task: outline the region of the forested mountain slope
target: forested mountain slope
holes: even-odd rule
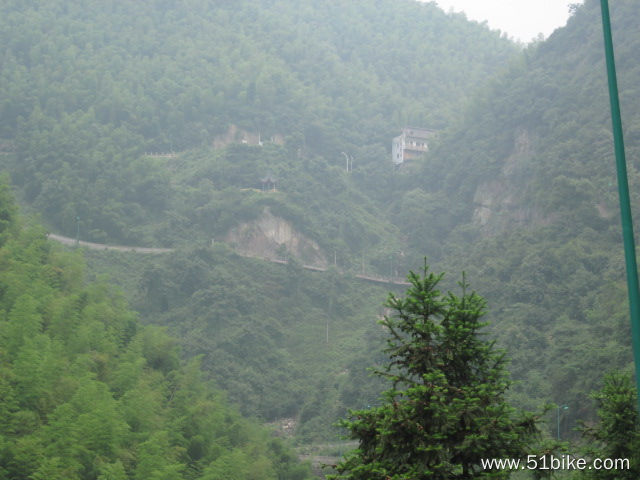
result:
[[[295,455],[265,431],[243,419],[226,403],[225,396],[204,380],[196,360],[181,368],[177,341],[158,326],[142,326],[119,293],[105,283],[84,285],[82,258],[61,251],[48,242],[41,226],[23,226],[10,197],[8,185],[2,183],[0,190],[0,479],[28,478],[48,480],[154,478],[189,479],[250,478],[263,479],[310,479],[309,469],[297,463]]]
[[[211,0],[87,1],[7,1],[0,4],[0,168],[9,171],[22,205],[38,213],[51,231],[84,240],[123,245],[177,247],[175,255],[142,260],[131,254],[88,253],[91,276],[107,270],[123,286],[145,323],[163,324],[180,336],[186,357],[201,356],[208,373],[246,413],[268,421],[286,416],[297,418],[302,439],[334,438],[331,424],[349,408],[374,402],[377,388],[365,372],[384,332],[376,325],[387,290],[352,279],[349,271],[398,276],[422,260],[406,254],[406,236],[387,216],[387,207],[404,185],[393,169],[389,152],[391,140],[407,124],[444,129],[458,117],[476,89],[488,86],[489,79],[519,54],[519,48],[496,32],[456,14],[446,14],[433,4],[404,0],[311,1],[274,0],[221,2]],[[270,231],[271,253],[294,259],[286,268],[240,257],[231,251],[269,222],[278,226]],[[324,275],[302,271],[296,262],[307,262],[307,255],[320,265],[337,267]],[[275,192],[261,180],[276,179]],[[345,158],[353,158],[353,168],[346,172]]]
[[[410,244],[431,248],[431,254],[442,259],[447,270],[466,269],[471,278],[478,279],[481,291],[488,297],[495,333],[513,357],[512,372],[520,383],[521,402],[530,404],[542,399],[571,406],[565,417],[569,425],[589,415],[591,402],[587,397],[607,370],[628,368],[631,360],[622,249],[599,2],[590,0],[576,10],[566,27],[555,32],[547,41],[528,47],[519,63],[497,78],[462,119],[459,125],[442,136],[440,144],[421,165],[422,174],[412,179],[411,189],[393,207],[399,213],[418,198],[430,206],[411,217],[396,216],[398,226],[411,234]],[[640,82],[640,41],[636,27],[640,14],[635,1],[612,2],[611,9],[634,211],[640,204],[640,176],[638,171],[640,147],[640,113],[637,86]],[[428,225],[439,226],[429,235]]]
[[[304,1],[276,0],[220,2],[209,0],[74,3],[55,1],[5,1],[0,7],[0,161],[17,186],[21,201],[42,214],[43,221],[57,232],[89,240],[148,246],[179,247],[171,256],[144,260],[105,252],[90,256],[91,272],[109,271],[123,283],[145,322],[166,325],[181,336],[187,356],[202,355],[206,369],[244,410],[265,420],[296,416],[303,440],[327,434],[329,424],[347,408],[374,401],[376,388],[365,375],[384,332],[375,324],[385,292],[339,273],[362,271],[393,275],[419,265],[425,253],[444,271],[464,271],[489,302],[494,333],[512,355],[518,402],[531,408],[546,400],[572,405],[564,420],[588,417],[592,405],[586,396],[599,383],[603,365],[624,369],[629,365],[628,326],[598,1],[589,0],[575,10],[567,26],[522,52],[499,34],[428,4],[409,1]],[[638,10],[631,0],[611,2],[634,206],[638,204],[640,137]],[[437,144],[424,158],[394,171],[389,156],[389,142],[406,124],[439,129]],[[278,255],[295,258],[288,266],[270,265],[234,255],[242,242],[270,222],[289,232],[287,243],[280,236]],[[307,256],[323,266],[337,264],[327,275],[303,271],[297,263]],[[345,168],[346,159],[353,158],[353,170]]]
[[[141,312],[144,321],[164,325],[181,338],[184,354],[201,356],[202,366],[243,413],[269,422],[292,418],[298,439],[305,442],[321,439],[324,443],[337,441],[337,430],[332,424],[350,408],[359,408],[376,400],[380,382],[369,378],[367,370],[382,345],[383,329],[377,324],[387,292],[393,285],[385,287],[344,275],[332,267],[326,272],[306,272],[296,261],[283,265],[240,257],[221,244],[214,247],[187,249],[160,258],[115,252],[86,252],[92,272],[106,272],[128,289],[134,307]]]
[[[263,139],[278,138],[288,146],[264,169],[252,158],[245,161],[243,172],[252,182],[233,183],[234,187],[252,187],[271,169],[288,170],[293,162],[312,177],[312,184],[328,185],[327,166],[343,166],[342,152],[356,157],[354,176],[370,188],[388,187],[387,146],[399,129],[409,123],[442,129],[460,111],[465,99],[518,51],[514,45],[483,26],[467,22],[461,15],[447,15],[434,5],[405,0],[326,2],[279,0],[216,2],[209,0],[129,2],[92,1],[81,4],[56,0],[27,2],[7,1],[0,8],[0,40],[3,46],[0,86],[0,138],[6,139],[16,155],[3,159],[10,165],[13,181],[22,187],[25,201],[35,206],[60,233],[75,235],[77,218],[87,239],[160,243],[178,228],[195,223],[179,209],[185,191],[176,185],[171,172],[143,153],[179,151],[211,146],[234,125]],[[216,187],[227,186],[230,177],[224,172],[210,179]],[[219,152],[208,151],[201,160],[218,165]],[[319,203],[333,194],[321,191]],[[191,198],[184,210],[195,209]],[[180,217],[164,214],[180,210]]]

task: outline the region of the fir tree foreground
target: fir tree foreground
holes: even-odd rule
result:
[[[505,401],[505,393],[510,386],[504,353],[494,348],[494,342],[483,339],[481,329],[487,324],[481,320],[486,311],[484,299],[474,292],[469,293],[465,277],[459,284],[462,290],[461,296],[440,292],[437,287],[444,274],[430,273],[426,261],[422,275],[411,272],[408,277],[411,284],[403,299],[390,294],[386,306],[394,311],[381,322],[390,334],[385,352],[390,356],[386,369],[375,373],[392,381],[392,388],[383,394],[383,405],[366,410],[352,411],[351,418],[340,423],[350,431],[351,438],[359,440],[359,448],[351,452],[336,468],[339,474],[328,477],[334,479],[365,480],[507,478],[510,472],[482,470],[481,463],[482,458],[521,458],[531,453],[531,443],[537,435],[536,417],[531,413],[518,412]]]
[[[596,401],[599,423],[594,426],[585,426],[582,432],[584,437],[587,441],[584,453],[585,457],[604,459],[628,459],[630,468],[598,469],[584,470],[574,477],[601,480],[632,480],[640,478],[640,421],[636,405],[636,393],[630,376],[618,371],[613,371],[605,376],[602,388],[590,396]]]

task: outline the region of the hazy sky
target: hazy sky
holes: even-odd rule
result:
[[[569,3],[582,3],[583,0],[434,0],[443,10],[447,11],[451,8],[457,12],[463,11],[469,19],[480,21],[487,20],[490,29],[498,29],[507,33],[509,37],[526,42],[536,37],[540,33],[547,37],[557,28],[564,25],[569,15]]]

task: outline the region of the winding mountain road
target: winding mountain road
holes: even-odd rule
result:
[[[77,246],[95,250],[107,251],[107,250],[123,252],[129,252],[141,254],[157,254],[172,253],[176,249],[168,248],[138,247],[128,246],[109,245],[105,244],[83,241],[52,233],[48,233],[47,237],[52,240],[68,246]],[[377,276],[373,276],[361,274],[357,274],[353,277],[376,283],[399,285],[411,285],[403,280]],[[245,253],[239,254],[244,257],[253,258],[280,264],[287,264],[285,260],[272,259],[268,258],[249,255]],[[326,268],[310,265],[302,265],[302,268],[313,271],[326,271]]]
[[[171,253],[175,249],[165,248],[137,247],[125,246],[109,245],[83,241],[78,241],[75,239],[51,233],[46,236],[50,239],[63,244],[71,246],[79,246],[94,250],[111,250],[125,252],[132,252],[146,254],[152,254]]]

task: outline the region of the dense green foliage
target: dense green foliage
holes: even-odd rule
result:
[[[529,46],[521,59],[479,96],[458,126],[443,134],[437,146],[406,181],[410,187],[393,209],[400,209],[420,197],[431,203],[419,218],[439,227],[439,240],[429,253],[439,259],[438,269],[466,271],[480,280],[491,309],[489,317],[499,344],[511,353],[515,396],[521,405],[534,409],[542,399],[571,407],[562,417],[562,433],[570,436],[577,420],[590,418],[594,413],[588,393],[600,387],[603,365],[624,370],[631,364],[630,337],[622,247],[615,182],[615,172],[599,2],[589,0],[575,10],[566,27],[555,32],[547,41]],[[635,1],[621,1],[611,4],[613,30],[634,209],[640,200],[638,163],[640,112],[636,98],[640,74],[640,42],[633,26],[639,14]],[[394,218],[402,230],[411,229],[411,218],[399,215]],[[409,241],[420,244],[416,236]]]
[[[240,259],[223,247],[209,248],[214,237],[217,245],[234,225],[260,217],[267,208],[319,244],[328,262],[334,258],[340,270],[385,274],[404,271],[413,261],[403,254],[404,236],[381,211],[396,189],[387,150],[391,139],[406,123],[442,128],[458,115],[475,88],[486,85],[490,76],[518,53],[518,48],[498,33],[427,4],[406,0],[327,2],[277,0],[218,2],[207,0],[132,2],[91,1],[80,5],[59,1],[4,2],[0,8],[0,40],[4,46],[0,87],[0,139],[9,146],[0,160],[9,171],[23,201],[42,215],[43,221],[55,231],[87,240],[184,247],[174,257],[150,260],[136,270],[130,256],[119,260],[110,254],[92,254],[91,268],[108,270],[126,289],[145,322],[166,325],[183,339],[183,350],[188,357],[203,355],[203,365],[244,411],[269,421],[284,416],[298,417],[300,437],[327,436],[334,419],[377,398],[377,382],[367,378],[366,369],[381,333],[374,321],[379,312],[380,288],[358,285],[334,272],[319,278],[317,274]],[[261,193],[260,179],[269,173],[278,178],[278,193]],[[259,134],[265,145],[241,144],[244,134]],[[353,172],[344,171],[346,154],[354,158]],[[144,153],[178,152],[177,157],[158,157]]]
[[[354,176],[370,188],[387,187],[390,170],[383,167],[390,138],[407,122],[441,128],[458,112],[474,87],[485,84],[491,73],[517,51],[514,45],[485,27],[467,22],[462,15],[447,15],[434,5],[405,0],[334,2],[277,0],[217,2],[209,0],[131,2],[92,1],[76,4],[63,0],[26,2],[15,0],[0,5],[0,42],[3,46],[0,80],[0,139],[13,140],[15,155],[6,158],[27,202],[32,203],[57,230],[75,235],[77,216],[85,238],[148,243],[174,241],[169,232],[181,225],[174,202],[185,192],[170,182],[171,172],[143,153],[187,150],[210,145],[233,125],[268,139],[275,134],[285,140],[289,148],[278,156],[279,170],[310,156],[301,166],[319,184],[329,185],[332,176],[325,178],[326,165],[342,166],[342,151],[356,157]],[[239,164],[249,182],[224,174],[213,181],[246,189],[266,174],[250,155]],[[317,214],[313,206],[332,196],[322,195],[309,204],[308,217]],[[191,200],[185,210],[198,208]],[[201,164],[210,160],[200,155]]]
[[[108,270],[123,286],[145,323],[164,325],[179,337],[186,357],[200,356],[207,372],[244,411],[269,421],[288,415],[298,420],[298,434],[305,440],[331,435],[330,422],[352,408],[373,404],[381,383],[366,376],[366,367],[373,364],[384,331],[375,325],[381,289],[339,273],[403,274],[426,254],[442,271],[467,271],[479,281],[490,306],[491,332],[513,359],[510,369],[517,382],[510,394],[519,405],[533,410],[546,401],[571,405],[562,418],[562,435],[570,435],[577,419],[595,415],[588,393],[599,387],[602,364],[622,369],[630,365],[629,336],[598,3],[592,0],[575,9],[566,27],[521,52],[498,33],[427,4],[410,1],[261,1],[159,0],[140,2],[7,0],[0,7],[0,167],[9,172],[20,197],[54,231],[88,240],[179,247],[173,256],[145,259],[107,252],[90,254],[91,275]],[[335,257],[336,268],[323,274],[241,258],[220,244],[233,226],[262,217],[266,208],[317,243],[329,265]],[[618,0],[611,6],[634,206],[638,203],[640,143],[638,10],[633,0]],[[389,141],[407,123],[441,130],[426,157],[394,170],[389,159]],[[0,245],[11,238],[11,204],[0,209]],[[260,179],[270,173],[278,179],[278,192],[262,193]],[[244,134],[260,135],[264,145],[241,144]],[[345,154],[354,158],[352,172],[345,169]],[[175,158],[144,154],[177,151]]]
[[[163,328],[155,326],[142,327],[120,294],[105,284],[83,285],[81,259],[51,247],[40,227],[20,227],[6,184],[0,187],[0,210],[3,219],[0,260],[0,479],[30,478],[35,480],[218,479],[224,478],[291,479],[309,478],[309,468],[298,464],[295,455],[267,433],[243,419],[227,405],[224,395],[203,380],[197,359],[181,368],[176,340],[168,336]]]
[[[205,147],[190,152],[180,157],[181,165],[172,169],[172,181],[181,187],[172,206],[172,217],[160,225],[156,235],[169,244],[208,245],[211,238],[223,239],[229,229],[241,223],[259,218],[266,208],[274,214],[291,222],[300,232],[317,242],[327,254],[337,252],[342,267],[355,268],[360,266],[361,253],[366,251],[367,263],[374,268],[380,268],[388,257],[389,252],[400,250],[399,231],[385,219],[380,217],[373,201],[358,190],[356,181],[342,169],[328,163],[326,159],[311,152],[299,153],[294,145],[281,146],[270,144],[262,147],[236,144],[219,151]],[[263,192],[260,180],[267,173],[278,178],[277,192]]]
[[[131,283],[121,285],[135,294],[131,301],[145,321],[167,326],[182,341],[183,351],[189,356],[200,356],[203,367],[244,413],[270,422],[285,418],[297,419],[297,436],[304,441],[320,439],[326,442],[334,440],[339,430],[331,425],[350,408],[360,408],[376,400],[380,383],[368,377],[367,368],[371,366],[371,357],[364,352],[379,350],[382,331],[375,321],[383,306],[369,299],[384,296],[387,288],[344,277],[335,270],[323,273],[304,271],[298,264],[275,265],[259,260],[240,258],[223,245],[186,250],[161,259],[144,258],[112,252],[87,253],[93,271],[108,271],[112,278],[132,278],[131,270],[137,272]]]
[[[590,443],[586,453],[591,458],[622,460],[629,460],[629,468],[621,469],[584,470],[580,478],[607,480],[616,480],[637,479],[640,473],[640,428],[636,392],[628,376],[620,373],[611,373],[605,377],[602,389],[592,395],[597,403],[598,423],[595,427],[585,428],[583,433]]]
[[[504,353],[496,350],[493,342],[481,338],[485,301],[474,292],[469,293],[464,279],[460,284],[462,295],[444,294],[437,289],[442,276],[431,273],[425,264],[422,276],[411,272],[408,277],[411,284],[404,297],[390,296],[386,304],[393,312],[380,323],[389,331],[386,352],[389,357],[385,371],[377,372],[392,381],[392,388],[384,393],[385,403],[379,407],[351,412],[351,419],[342,423],[360,444],[337,468],[339,475],[333,478],[372,480],[399,479],[437,479],[506,478],[509,472],[497,472],[483,469],[480,461],[489,458],[520,458],[531,453],[531,442],[536,431],[534,415],[518,414],[503,398],[510,383],[507,378]]]

